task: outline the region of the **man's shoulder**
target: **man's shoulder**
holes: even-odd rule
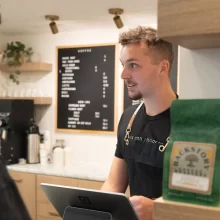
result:
[[[139,104],[134,104],[136,105],[132,105],[125,109],[121,116],[120,122],[121,126],[122,124],[126,124],[127,125],[132,116],[137,108],[138,108]]]
[[[124,116],[132,116],[136,109],[138,108],[139,104],[134,104],[136,105],[132,105],[126,108],[123,113]]]

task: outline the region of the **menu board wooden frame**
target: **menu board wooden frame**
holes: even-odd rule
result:
[[[116,134],[117,127],[118,109],[118,75],[119,51],[119,47],[118,43],[113,42],[115,43],[92,44],[74,45],[57,46],[56,49],[56,89],[55,108],[55,131],[58,132],[78,133],[97,134]],[[114,127],[113,131],[97,130],[90,130],[72,129],[68,129],[58,128],[58,116],[59,118],[58,111],[58,78],[59,80],[58,71],[58,53],[59,49],[82,48],[95,47],[99,47],[102,46],[115,46],[115,59],[114,78],[114,123]]]

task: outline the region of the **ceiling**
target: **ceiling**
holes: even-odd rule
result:
[[[108,13],[108,9],[118,7],[124,9],[124,14],[121,15],[125,27],[131,27],[139,25],[152,24],[157,24],[157,0],[139,0],[135,1],[123,0],[58,0],[0,0],[0,13],[2,22],[0,26],[0,33],[9,35],[20,34],[50,33],[49,25],[49,21],[45,20],[45,14],[55,14],[61,17],[57,24],[60,32],[71,31],[86,29],[95,29],[116,28],[116,27],[112,20],[113,16]]]

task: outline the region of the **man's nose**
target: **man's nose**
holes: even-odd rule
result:
[[[130,73],[128,73],[130,72],[125,69],[127,68],[123,68],[121,75],[121,79],[130,79],[131,77]]]

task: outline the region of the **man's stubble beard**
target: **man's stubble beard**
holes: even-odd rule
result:
[[[129,95],[129,94],[128,92],[128,97],[132,100],[138,100],[142,99],[142,97],[141,93],[138,93],[133,95]]]

